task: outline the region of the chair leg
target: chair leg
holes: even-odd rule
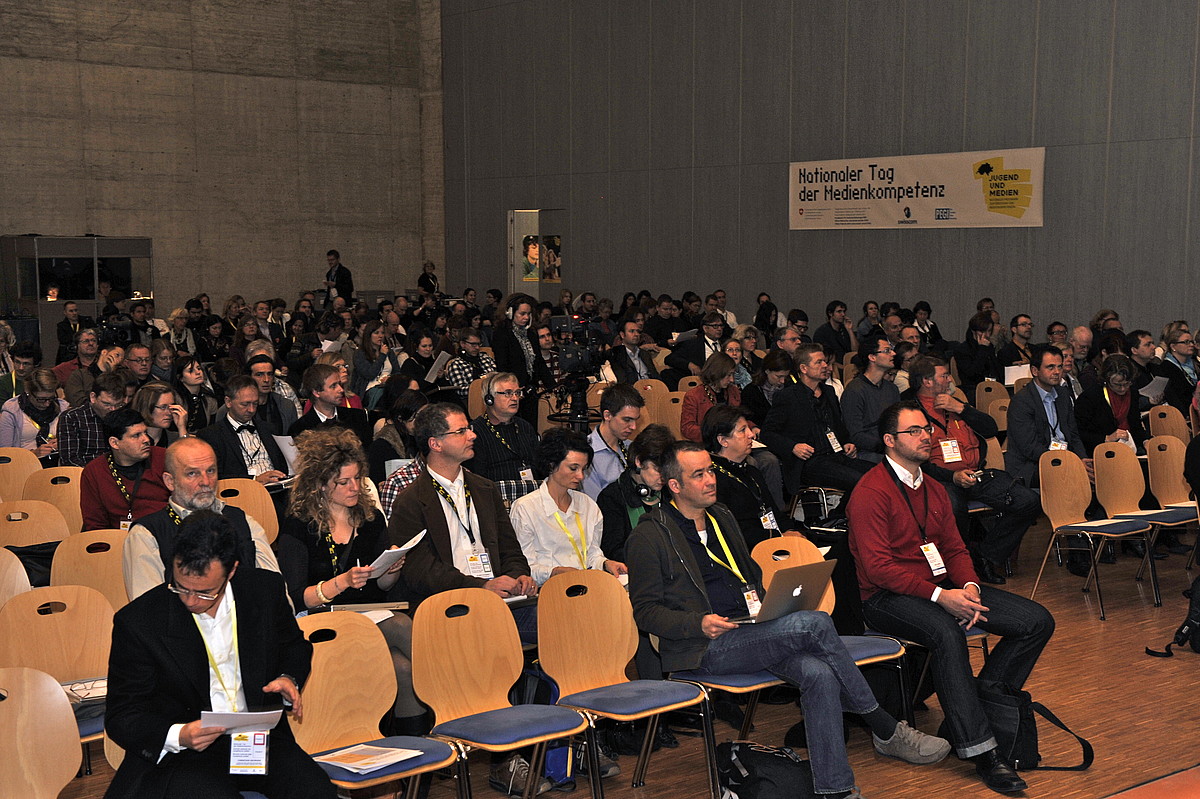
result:
[[[1052,532],[1051,536],[1051,540],[1047,547],[1043,560],[1030,595],[1029,599],[1033,599],[1039,586],[1049,557],[1052,550],[1057,552],[1058,544],[1058,532]],[[1061,566],[1061,555],[1059,561]]]
[[[1100,614],[1099,619],[1104,622],[1106,619],[1099,573],[1099,560],[1103,553],[1102,542],[1094,542],[1089,534],[1088,538],[1092,551],[1091,566],[1089,575],[1084,587],[1084,591],[1088,591],[1088,586],[1094,579],[1096,595],[1098,601]]]
[[[523,794],[523,799],[535,799],[537,788],[543,776],[544,760],[547,743],[542,742],[534,745],[533,755],[530,760],[530,770]]]
[[[1142,533],[1143,540],[1149,540],[1145,544],[1145,552],[1135,576],[1135,581],[1141,581],[1147,568],[1148,563],[1154,561],[1154,556],[1153,543],[1148,542],[1156,542],[1161,525],[1151,525],[1151,529],[1150,533]]]
[[[1185,571],[1190,571],[1196,563],[1198,551],[1200,551],[1200,526],[1198,526],[1194,543],[1185,566]]]
[[[748,738],[753,724],[753,718],[759,699],[760,691],[756,690],[749,695],[744,712],[743,722],[739,731],[739,740],[745,740]]]
[[[712,799],[721,799],[721,790],[717,770],[715,749],[716,745],[713,724],[713,710],[709,694],[705,690],[705,699],[701,702],[702,722],[706,752],[706,759],[710,790]]]
[[[660,715],[656,714],[647,718],[647,726],[633,776],[631,787],[636,788],[643,787],[645,782],[645,775],[654,740],[656,736]]]
[[[595,719],[589,716],[588,720],[589,724],[585,732],[586,754],[588,765],[588,778],[592,799],[603,799],[604,791],[600,774],[599,757],[599,752],[594,724]]]
[[[906,671],[904,664],[906,656],[895,660],[894,664],[897,675],[898,686],[902,703],[902,712],[910,727],[916,728],[913,698],[913,694],[908,693]]]
[[[90,777],[93,773],[91,758],[91,749],[90,742],[81,743],[83,758],[83,774]]]
[[[1154,556],[1154,548],[1158,532],[1157,527],[1153,527],[1149,532],[1144,534],[1145,542],[1146,556],[1149,567],[1154,603],[1154,607],[1162,607],[1160,588],[1158,581],[1156,563]]]
[[[457,742],[450,742],[450,745],[455,747],[459,753],[459,757],[456,768],[457,795],[458,799],[472,799],[473,794],[470,779],[468,756],[468,750],[463,746]]]

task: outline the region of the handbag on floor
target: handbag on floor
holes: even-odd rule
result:
[[[1155,657],[1171,657],[1175,654],[1171,651],[1173,646],[1182,647],[1189,644],[1194,652],[1200,652],[1200,576],[1192,582],[1191,587],[1182,593],[1190,600],[1187,615],[1175,634],[1173,641],[1167,644],[1164,651],[1156,651],[1146,646],[1145,650],[1146,654]]]
[[[1041,769],[1045,770],[1080,771],[1088,769],[1094,760],[1094,750],[1087,740],[1072,731],[1042,704],[1033,702],[1029,693],[995,680],[977,680],[977,691],[985,714],[997,742],[1000,756],[1017,770]],[[1035,713],[1074,737],[1081,745],[1083,760],[1076,766],[1040,766],[1041,756],[1039,752]]]
[[[734,741],[720,744],[716,747],[717,765],[722,799],[817,799],[813,786],[813,775],[809,763],[788,747],[773,747],[746,741]]]

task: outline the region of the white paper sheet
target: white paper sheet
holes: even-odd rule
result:
[[[427,530],[423,529],[399,548],[384,550],[371,565],[372,572],[370,577],[377,578],[415,547],[425,536]]]
[[[257,712],[224,712],[202,711],[201,718],[202,727],[224,727],[228,732],[239,731],[256,731],[269,730],[275,727],[282,717],[282,710]]]
[[[292,436],[285,436],[273,435],[272,437],[284,456],[287,464],[289,474],[295,474],[294,465],[297,456],[297,451]]]
[[[1138,393],[1146,398],[1151,399],[1162,396],[1169,381],[1168,377],[1160,376],[1155,376],[1147,385],[1140,389]]]
[[[437,358],[426,374],[425,381],[431,383],[435,382],[444,367],[451,360],[451,355],[446,352],[442,352]]]

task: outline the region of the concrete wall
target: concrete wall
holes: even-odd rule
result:
[[[96,0],[12,0],[0,5],[0,204],[0,233],[143,235],[154,238],[159,315],[203,289],[218,307],[226,295],[295,297],[299,288],[320,285],[327,248],[339,248],[360,289],[412,286],[424,257],[443,262],[440,7],[436,0],[143,0],[135,4]]]
[[[944,332],[959,337],[977,297],[990,293],[1004,317],[1025,310],[1044,328],[1052,313],[1072,323],[1103,306],[1117,307],[1133,325],[1156,325],[1194,313],[1197,284],[1191,267],[1200,249],[1195,173],[1200,7],[1195,0],[761,0],[446,0],[443,4],[448,260],[465,268],[464,279],[478,286],[503,285],[506,208],[562,207],[571,213],[564,243],[565,285],[612,295],[627,289],[665,291],[729,289],[730,307],[744,317],[764,289],[784,308],[798,304],[819,320],[826,301],[836,296],[856,307],[865,299],[932,302]],[[1047,146],[1045,226],[1039,230],[787,231],[787,162],[1029,146]]]

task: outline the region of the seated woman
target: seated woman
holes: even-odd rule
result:
[[[733,385],[742,390],[751,383],[752,379],[751,371],[745,366],[744,348],[741,341],[731,337],[722,343],[722,351],[734,361]]]
[[[24,392],[7,400],[0,407],[0,446],[25,448],[31,451],[41,459],[48,459],[58,451],[57,428],[59,415],[69,407],[66,401],[58,398],[59,381],[51,369],[36,368],[24,379]]]
[[[408,348],[408,357],[400,366],[400,374],[416,379],[422,392],[432,396],[432,392],[436,391],[440,385],[445,384],[440,375],[436,376],[434,382],[427,381],[425,377],[436,361],[434,335],[428,331],[422,331],[409,337]]]
[[[405,390],[390,407],[384,419],[385,423],[376,434],[368,450],[369,475],[378,487],[394,469],[388,465],[396,460],[411,460],[419,455],[413,435],[413,423],[417,412],[429,403],[426,396],[415,390]]]
[[[713,405],[724,404],[735,406],[741,405],[741,390],[734,384],[735,362],[728,355],[719,352],[712,355],[705,361],[700,374],[701,383],[688,390],[683,399],[681,413],[680,427],[683,438],[699,443],[701,439],[701,424],[705,414]]]
[[[336,427],[307,431],[297,438],[296,480],[292,488],[288,513],[282,522],[278,544],[279,563],[295,608],[312,610],[335,602],[342,604],[381,602],[397,583],[403,558],[381,574],[373,574],[370,566],[385,549],[391,548],[385,521],[362,487],[361,479],[366,470],[366,462],[359,440],[353,432]],[[393,733],[398,734],[420,734],[426,731],[423,708],[416,699],[411,680],[411,621],[407,615],[396,613],[378,624],[390,649],[399,689],[393,708]]]
[[[1200,368],[1196,356],[1197,349],[1193,335],[1186,327],[1178,327],[1167,334],[1165,341],[1166,351],[1155,375],[1169,378],[1164,394],[1164,401],[1177,409],[1187,420],[1190,404],[1200,378]]]
[[[1144,453],[1144,445],[1148,435],[1142,421],[1137,402],[1132,390],[1132,380],[1137,371],[1131,359],[1125,355],[1115,354],[1105,359],[1099,369],[1100,384],[1085,389],[1075,402],[1075,415],[1081,439],[1089,456],[1099,444],[1109,442],[1122,442],[1139,454]]]
[[[395,356],[384,341],[386,330],[380,321],[374,320],[366,323],[362,339],[362,345],[354,354],[354,368],[351,383],[354,393],[364,398],[366,408],[374,409],[383,395],[385,385],[394,372],[398,371],[399,365]]]
[[[773,403],[777,392],[785,386],[789,375],[794,367],[794,363],[790,354],[780,349],[771,349],[761,361],[762,368],[749,386],[742,390],[742,405],[746,408],[749,418],[757,427],[762,425]]]
[[[205,320],[204,328],[197,342],[199,358],[206,363],[211,363],[229,356],[232,342],[232,334],[227,334],[222,319],[212,314]]]
[[[168,332],[165,338],[171,345],[176,357],[180,357],[197,354],[198,348],[193,332],[188,326],[189,315],[185,307],[174,308],[168,318]]]
[[[603,521],[603,531],[600,544],[602,551],[619,561],[624,562],[625,543],[643,514],[659,504],[663,482],[659,467],[665,453],[674,443],[674,439],[666,425],[650,424],[636,435],[626,453],[628,466],[617,479],[602,490],[597,499]]]
[[[167,382],[153,381],[141,387],[134,396],[130,406],[143,417],[152,445],[165,448],[179,438],[187,436],[188,411],[184,408],[174,389]]]
[[[556,574],[582,569],[603,569],[616,576],[627,573],[624,563],[607,558],[601,548],[602,520],[598,505],[580,489],[593,456],[592,448],[582,434],[568,429],[551,429],[539,442],[534,457],[535,474],[544,481],[537,490],[516,500],[510,511],[511,521],[534,580],[540,585]]]
[[[756,375],[762,370],[762,358],[757,355],[755,351],[760,348],[759,331],[753,325],[745,324],[739,324],[733,331],[731,339],[741,344],[741,354],[740,365],[745,368],[751,377]],[[750,381],[748,380],[744,384],[737,380],[739,388],[744,390]]]
[[[174,367],[176,378],[174,385],[175,390],[180,399],[179,404],[183,406],[187,412],[187,433],[193,434],[213,423],[222,402],[209,386],[206,373],[198,357],[191,355],[177,358]]]

